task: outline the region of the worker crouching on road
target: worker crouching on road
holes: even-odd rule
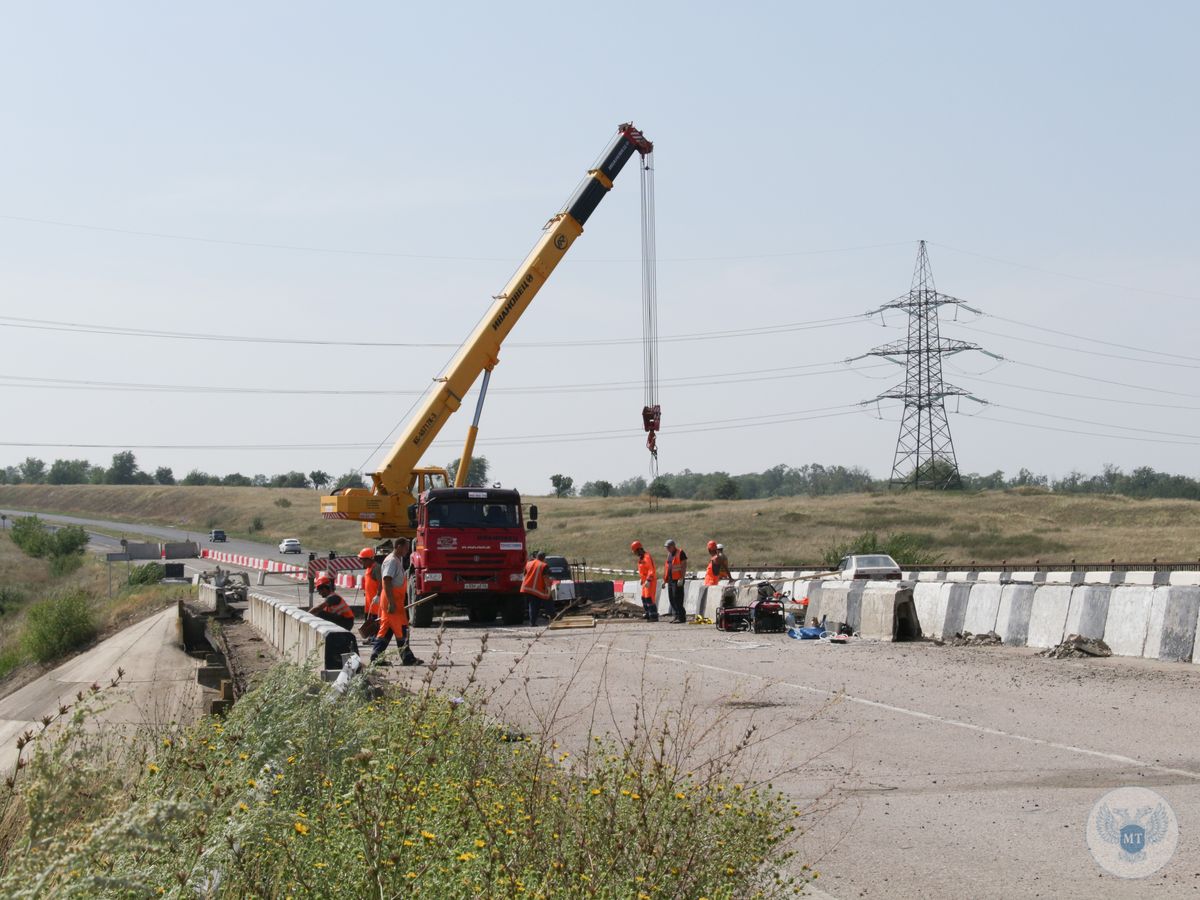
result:
[[[337,625],[347,630],[352,630],[354,621],[354,614],[352,610],[338,594],[334,592],[334,583],[332,577],[323,572],[317,576],[314,582],[315,589],[321,598],[323,602],[308,610],[312,615]]]
[[[664,582],[673,616],[672,621],[676,623],[683,623],[687,621],[684,603],[684,581],[686,574],[687,553],[678,547],[673,539],[669,539],[665,542],[666,556],[664,567]]]
[[[401,657],[401,664],[407,666],[424,664],[413,653],[408,643],[409,621],[407,605],[407,571],[404,560],[408,553],[410,542],[406,539],[397,539],[392,550],[381,565],[382,583],[379,630],[372,651],[370,660],[373,664],[385,651],[393,636],[396,638]]]
[[[360,635],[365,639],[373,639],[378,634],[381,591],[382,590],[380,557],[377,556],[373,548],[368,547],[361,550],[358,555],[364,567],[363,579],[364,603],[364,622],[360,629]]]
[[[644,610],[644,618],[648,621],[659,621],[656,597],[657,580],[655,566],[650,554],[646,552],[641,542],[635,540],[631,545],[631,550],[638,560],[638,573],[641,590],[641,597]]]
[[[520,592],[527,598],[529,623],[532,627],[537,625],[542,607],[548,603],[550,596],[550,587],[553,581],[549,576],[544,551],[537,551],[526,564],[523,581]]]

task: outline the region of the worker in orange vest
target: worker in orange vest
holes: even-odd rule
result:
[[[395,637],[401,654],[401,664],[407,666],[424,664],[413,653],[409,645],[409,618],[407,604],[408,583],[406,573],[405,558],[409,551],[410,543],[408,539],[400,538],[395,541],[392,552],[386,557],[381,567],[382,581],[382,591],[379,628],[370,659],[373,664],[385,651],[393,636]]]
[[[664,565],[664,577],[663,584],[666,589],[673,616],[672,621],[676,623],[686,623],[687,619],[684,604],[684,581],[686,574],[687,553],[677,546],[673,538],[665,541],[666,559]]]
[[[529,623],[532,627],[537,625],[541,609],[550,597],[550,587],[553,582],[549,577],[544,551],[538,551],[532,555],[526,565],[520,593],[527,597]]]
[[[638,573],[641,590],[641,597],[644,610],[644,618],[648,621],[656,622],[659,618],[655,593],[657,586],[656,569],[650,554],[646,552],[641,542],[634,540],[631,545],[631,550],[638,560]]]
[[[358,555],[364,567],[362,584],[364,593],[364,623],[360,630],[361,637],[373,639],[377,635],[379,620],[380,598],[382,586],[380,561],[377,557],[373,548],[368,547],[361,550]]]
[[[710,555],[710,559],[705,574],[705,586],[714,586],[721,580],[731,580],[731,576],[726,558],[715,541],[711,540],[707,542],[707,549]]]
[[[311,608],[307,611],[317,617],[348,630],[352,630],[354,619],[354,613],[345,601],[334,590],[334,580],[328,573],[322,572],[316,578],[314,582],[315,589],[322,599],[322,603]]]

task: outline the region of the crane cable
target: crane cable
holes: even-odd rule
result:
[[[653,153],[644,153],[641,158],[642,309],[643,317],[643,341],[645,404],[642,412],[643,428],[647,435],[646,444],[650,454],[650,473],[652,479],[659,475],[656,433],[660,428],[661,414],[658,395],[658,336]]]

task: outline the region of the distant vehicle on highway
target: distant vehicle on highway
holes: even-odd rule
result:
[[[298,554],[302,553],[301,544],[299,540],[294,538],[288,538],[281,541],[278,546],[279,553],[294,553]]]
[[[226,542],[227,539],[224,531],[219,529],[210,530],[209,537],[209,542]]]
[[[838,568],[838,577],[847,580],[898,580],[902,577],[901,568],[888,554],[871,554],[869,555],[853,555],[844,557],[841,561]]]

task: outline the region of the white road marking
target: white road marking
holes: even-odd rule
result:
[[[1130,757],[1011,732],[855,696],[788,682],[775,680],[765,676],[648,652],[646,657],[672,663],[691,665],[699,668],[724,674],[757,679],[773,684],[829,698],[840,697],[849,702],[950,726],[1069,752],[1103,759],[1122,764],[1179,776],[1200,780],[1200,773],[1168,767]],[[638,651],[606,645],[598,645],[618,652],[638,655]]]

